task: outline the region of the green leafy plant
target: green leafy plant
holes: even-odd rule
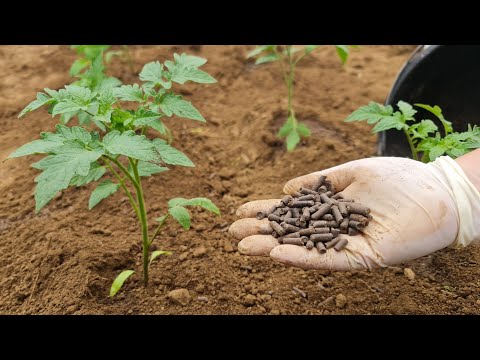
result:
[[[164,251],[150,252],[150,246],[170,216],[178,221],[184,229],[189,230],[191,221],[188,207],[197,206],[217,214],[219,210],[209,199],[200,197],[191,199],[177,198],[169,200],[167,213],[157,219],[158,225],[153,234],[149,234],[146,206],[141,178],[168,171],[167,165],[193,167],[193,162],[183,153],[160,138],[148,139],[146,128],[162,131],[161,117],[175,115],[204,122],[205,120],[192,104],[170,90],[173,82],[183,84],[188,81],[200,83],[214,82],[213,78],[197,68],[207,60],[194,56],[174,54],[174,61],[166,61],[164,66],[157,61],[146,64],[140,74],[143,84],[124,85],[116,88],[109,86],[100,87],[94,92],[88,86],[68,85],[58,91],[46,88],[20,113],[19,117],[46,105],[52,117],[77,110],[87,114],[105,127],[107,133],[102,137],[97,131],[89,131],[80,126],[68,127],[57,123],[55,133],[42,132],[39,139],[22,146],[12,153],[8,158],[37,154],[43,154],[47,156],[31,166],[43,172],[36,179],[35,200],[37,213],[60,192],[70,186],[83,186],[95,181],[99,182],[89,198],[89,210],[122,188],[139,220],[142,234],[143,262],[143,281],[147,287],[149,266],[157,256],[170,254]],[[114,296],[127,278],[133,274],[133,270],[129,269],[121,273],[113,283],[110,296]],[[135,110],[125,110],[120,101],[127,101],[137,103]],[[107,170],[112,177],[104,180]]]
[[[120,86],[122,83],[118,78],[107,76],[105,72],[105,63],[109,63],[113,56],[118,56],[122,52],[109,50],[111,45],[72,45],[71,48],[76,51],[78,57],[72,65],[70,69],[70,76],[79,78],[70,85],[85,87],[94,92],[102,91],[102,89],[109,87],[111,88]],[[86,112],[81,110],[74,111],[67,112],[60,114],[60,120],[62,124],[68,124],[71,119],[78,118],[79,125],[88,125],[92,122],[103,131],[107,130],[103,123]]]
[[[287,119],[285,123],[279,130],[278,136],[282,138],[286,138],[287,151],[293,151],[302,138],[300,137],[307,137],[311,135],[311,131],[305,124],[301,123],[296,119],[293,107],[293,96],[296,66],[302,59],[310,54],[314,51],[320,48],[320,45],[306,45],[302,47],[296,47],[292,45],[260,45],[248,54],[248,58],[256,58],[255,65],[278,61],[281,66],[281,70],[283,74],[283,79],[288,91],[288,102]],[[346,63],[349,53],[349,45],[334,45],[342,63]]]
[[[398,109],[396,112],[393,107],[389,105],[385,106],[375,102],[371,102],[367,105],[359,108],[346,118],[345,122],[360,121],[366,121],[370,124],[375,124],[371,132],[376,133],[391,129],[395,129],[403,131],[409,144],[413,159],[422,161],[427,163],[434,160],[438,157],[446,154],[453,158],[461,156],[475,148],[480,148],[480,128],[469,124],[466,132],[454,132],[451,122],[445,119],[440,107],[436,105],[432,106],[423,104],[413,104],[416,106],[424,109],[436,116],[443,128],[443,137],[438,127],[432,120],[428,119],[417,120],[413,117],[417,112],[411,104],[400,100],[397,104]]]

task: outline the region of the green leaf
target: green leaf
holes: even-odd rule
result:
[[[112,182],[108,180],[106,180],[99,184],[92,193],[89,200],[89,210],[90,210],[100,202],[104,199],[108,197],[113,194],[119,189],[120,185]]]
[[[85,176],[83,176],[75,175],[72,179],[70,183],[70,186],[76,186],[78,187],[83,186],[91,182],[97,181],[104,175],[106,171],[105,167],[101,166],[97,163],[92,163],[91,166],[89,173]]]
[[[173,207],[170,207],[168,211],[171,216],[175,218],[184,229],[187,230],[190,228],[191,224],[190,214],[186,208],[181,206],[177,206]]]
[[[156,146],[143,135],[136,135],[134,131],[131,130],[121,133],[115,130],[106,135],[103,139],[103,144],[106,150],[112,154],[117,155],[122,155],[136,159],[146,161],[159,162],[160,158],[155,149]]]
[[[307,54],[307,55],[314,51],[314,50],[320,46],[321,45],[305,45],[305,54]]]
[[[385,117],[376,123],[376,124],[372,130],[373,133],[375,133],[383,131],[394,128],[398,130],[401,130],[406,127],[406,126],[403,121],[404,120],[400,112],[396,112],[391,116]]]
[[[43,93],[38,92],[37,95],[36,100],[33,101],[26,106],[21,112],[18,117],[19,118],[23,116],[29,112],[33,111],[39,108],[44,105],[48,104],[52,104],[55,100],[55,99]]]
[[[183,198],[176,198],[172,199],[168,202],[168,206],[170,207],[181,206],[199,206],[205,209],[218,215],[220,215],[220,211],[216,205],[209,199],[207,198],[200,197],[198,198],[187,199]]]
[[[457,148],[454,148],[447,150],[447,155],[448,155],[454,159],[459,157],[462,156],[468,152],[468,149]]]
[[[53,109],[52,113],[52,117],[56,116],[55,115],[72,112],[75,112],[79,110],[86,110],[86,106],[77,104],[77,103],[67,100],[68,101],[63,101],[56,104]]]
[[[429,157],[430,161],[434,161],[437,157],[442,156],[448,149],[449,148],[442,144],[439,144],[434,146],[429,149]]]
[[[136,127],[137,126],[147,125],[154,121],[159,119],[163,115],[159,113],[149,110],[141,108],[142,109],[139,109],[135,112],[134,117],[133,123]]]
[[[287,151],[293,151],[297,145],[300,141],[300,137],[296,129],[294,129],[287,135],[286,139]]]
[[[62,124],[67,125],[69,121],[80,113],[79,111],[75,111],[73,112],[65,113],[61,114],[60,120]]]
[[[335,45],[337,53],[341,60],[343,64],[345,64],[348,58],[349,52],[348,46],[346,45]]]
[[[277,54],[273,53],[263,56],[258,58],[255,63],[257,65],[272,62],[279,60],[279,56]]]
[[[199,67],[207,63],[207,59],[200,57],[195,56],[186,54],[187,53],[181,53],[183,54],[179,55],[176,53],[174,53],[174,59],[177,64],[180,64],[186,66]]]
[[[102,149],[87,150],[80,142],[76,141],[66,141],[64,145],[58,147],[53,150],[54,154],[46,157],[31,166],[44,171],[35,180],[37,184],[35,192],[36,208],[37,213],[42,208],[51,201],[58,192],[68,187],[74,175],[87,176],[90,170],[90,164],[98,159],[103,153]]]
[[[192,81],[198,83],[216,83],[215,79],[207,73],[203,71],[198,69],[198,67],[206,63],[208,61],[205,59],[185,54],[179,55],[174,53],[174,62],[170,61],[166,61],[165,65],[171,73],[171,80],[180,84],[183,84],[188,81]]]
[[[124,270],[118,275],[112,284],[110,291],[110,297],[113,297],[120,290],[124,283],[134,272],[133,270]]]
[[[174,114],[180,117],[199,121],[204,122],[206,121],[196,108],[189,102],[185,100],[183,100],[181,96],[176,95],[172,93],[167,93],[162,97],[159,105],[161,109],[166,115],[170,117]]]
[[[127,101],[143,102],[146,100],[145,99],[142,88],[137,84],[132,84],[134,85],[123,85],[119,87],[113,89],[113,93],[115,97],[119,98],[120,100]]]
[[[297,127],[297,131],[301,137],[307,137],[311,135],[311,133],[310,129],[306,125],[302,123],[298,123]]]
[[[437,105],[433,106],[434,107],[424,104],[422,104],[416,103],[415,106],[422,108],[428,111],[436,116],[442,123],[444,127],[446,135],[454,131],[453,130],[452,123],[444,118],[441,108]]]
[[[413,138],[423,139],[427,137],[431,133],[435,132],[439,129],[438,128],[432,120],[425,119],[420,122],[412,125],[411,125],[409,129],[413,135]]]
[[[149,266],[151,265],[152,261],[156,259],[158,256],[163,255],[172,255],[172,252],[168,251],[164,251],[158,250],[152,252],[150,257]]]
[[[290,118],[282,125],[282,126],[279,131],[278,134],[280,137],[284,137],[288,135],[293,129],[293,124]]]
[[[60,136],[51,136],[44,139],[35,140],[22,146],[9,155],[7,158],[13,158],[35,154],[43,154],[48,153],[57,148],[63,145],[64,138]],[[55,135],[54,133],[50,135]]]
[[[169,170],[168,168],[164,167],[151,163],[143,161],[139,161],[137,166],[138,168],[139,176],[150,176],[157,173],[163,172]],[[128,170],[133,176],[133,170],[129,164]]]
[[[114,77],[106,77],[99,82],[94,89],[94,90],[100,92],[98,93],[102,93],[105,89],[110,88],[114,88],[119,86],[123,83],[118,79]]]
[[[195,167],[192,161],[184,154],[179,150],[171,146],[161,139],[153,139],[153,144],[160,155],[161,158],[166,164],[183,166],[188,167]]]
[[[361,107],[348,116],[345,120],[345,122],[360,121],[364,121],[366,120],[368,124],[373,124],[379,121],[384,118],[393,115],[393,109],[390,105],[386,106],[373,102],[370,102],[368,105]]]
[[[413,107],[409,104],[403,101],[399,101],[397,104],[398,107],[402,113],[404,117],[405,121],[411,120],[415,120],[413,116],[417,113],[417,111],[413,109]]]
[[[143,68],[139,75],[140,80],[144,81],[148,81],[154,83],[155,85],[159,85],[167,89],[171,89],[171,81],[167,77],[167,72],[163,70],[163,66],[160,62],[156,61],[152,62],[146,64]]]
[[[255,49],[248,53],[247,58],[251,58],[256,56],[260,54],[265,51],[271,51],[274,49],[271,47],[275,47],[277,45],[260,45],[255,48]]]
[[[170,215],[168,214],[166,214],[162,216],[156,219],[155,219],[158,223],[159,221],[159,225],[162,225]]]
[[[70,69],[70,76],[75,76],[79,73],[90,64],[90,61],[89,60],[84,58],[80,58],[80,59],[75,60]]]

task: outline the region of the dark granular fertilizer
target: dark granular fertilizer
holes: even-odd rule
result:
[[[292,196],[288,195],[284,196],[279,203],[266,212],[260,212],[255,216],[259,219],[268,218],[272,231],[272,235],[282,244],[290,244],[304,246],[308,249],[316,248],[320,254],[325,254],[329,248],[333,248],[337,251],[341,251],[348,243],[348,239],[341,234],[346,234],[353,236],[361,233],[372,219],[369,208],[356,202],[352,199],[345,199],[341,192],[336,192],[333,185],[323,174],[311,189],[302,188]]]

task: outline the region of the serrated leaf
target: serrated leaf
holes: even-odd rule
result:
[[[140,80],[145,81],[151,82],[157,85],[159,85],[167,89],[171,89],[171,81],[167,77],[167,72],[163,70],[163,66],[160,62],[156,61],[152,62],[146,64],[143,68],[139,75]]]
[[[141,108],[142,109],[139,109],[135,112],[134,117],[133,124],[136,126],[148,125],[150,123],[158,119],[163,115],[159,113],[149,110]]]
[[[134,84],[132,85],[123,85],[119,87],[113,89],[113,95],[121,100],[126,101],[131,101],[142,102],[145,100],[143,92],[143,90],[138,84]]]
[[[99,92],[100,93],[104,91],[105,89],[110,88],[115,88],[121,85],[122,85],[122,83],[118,78],[112,77],[108,77],[104,78],[98,83],[94,89],[94,90]]]
[[[36,100],[33,101],[26,106],[20,113],[18,117],[19,118],[23,116],[29,112],[33,111],[39,108],[44,105],[51,104],[56,101],[55,100],[55,99],[43,93],[38,92],[37,95]]]
[[[58,192],[67,188],[75,175],[87,176],[89,172],[91,163],[96,161],[103,153],[102,149],[87,150],[78,140],[66,141],[64,145],[58,147],[53,150],[54,154],[46,157],[31,166],[44,171],[35,180],[37,184],[35,191],[36,213],[47,204]]]
[[[104,166],[101,166],[97,163],[92,163],[89,172],[86,176],[82,176],[76,175],[71,179],[70,186],[76,186],[78,187],[83,186],[91,182],[97,181],[105,174],[106,170]]]
[[[300,137],[296,129],[292,129],[286,138],[287,151],[293,151],[297,145],[300,141]]]
[[[437,157],[442,156],[448,149],[449,148],[442,144],[438,144],[430,148],[428,152],[430,161],[434,161]]]
[[[397,104],[397,105],[399,109],[402,113],[406,121],[409,120],[414,120],[414,117],[413,117],[417,112],[417,111],[413,109],[413,107],[409,104],[403,101],[399,101]]]
[[[345,64],[348,58],[349,52],[348,45],[335,45],[337,53],[343,64]]]
[[[256,65],[267,63],[279,60],[279,56],[277,54],[273,53],[263,56],[259,57],[255,62]]]
[[[168,255],[166,256],[172,255],[172,252],[168,251],[157,250],[152,252],[150,257],[149,266],[151,265],[151,264],[158,256],[163,255]]]
[[[137,165],[139,176],[145,177],[146,176],[150,176],[154,174],[166,171],[170,170],[169,169],[165,167],[151,163],[143,161],[139,161]],[[133,170],[129,164],[128,170],[133,176]]]
[[[84,58],[80,58],[80,59],[75,60],[71,67],[69,72],[71,77],[75,76],[79,73],[90,64],[90,61],[89,60]]]
[[[425,119],[420,122],[412,125],[410,127],[410,131],[412,132],[413,136],[414,139],[419,138],[417,139],[422,139],[428,137],[429,134],[438,130],[438,128],[432,120]]]
[[[307,137],[311,135],[311,133],[310,129],[306,125],[302,123],[298,123],[297,127],[297,131],[299,135],[303,137]]]
[[[206,121],[196,108],[189,102],[185,100],[183,100],[181,96],[170,93],[166,93],[161,99],[159,105],[161,109],[166,115],[170,117],[174,114],[180,117],[199,121],[204,122]]]
[[[174,198],[170,200],[169,199],[168,206],[170,207],[181,206],[199,206],[218,215],[220,215],[220,211],[216,205],[209,199],[207,198],[200,197],[198,198],[187,199],[183,198]]]
[[[57,103],[54,107],[52,113],[52,118],[56,115],[65,113],[74,112],[84,109],[85,111],[86,107],[84,106],[68,100]]]
[[[207,59],[183,53],[180,56],[176,53],[174,53],[174,59],[176,63],[181,64],[185,66],[188,66],[199,67],[207,63]]]
[[[416,103],[415,106],[422,108],[428,111],[436,116],[442,123],[444,127],[446,135],[452,132],[453,132],[453,130],[452,123],[444,118],[441,108],[437,105],[433,106],[433,107],[429,105]]]
[[[112,284],[110,291],[110,297],[113,297],[122,287],[124,283],[134,272],[133,270],[124,270],[118,275]]]
[[[188,167],[195,167],[192,161],[184,154],[179,150],[166,143],[167,142],[161,139],[156,139],[152,142],[159,154],[161,158],[166,164],[183,166]]]
[[[106,135],[103,139],[103,144],[106,150],[112,154],[117,155],[122,155],[140,160],[147,161],[157,162],[161,160],[160,157],[155,150],[154,144],[148,140],[144,135],[136,135],[134,131],[131,130],[121,133],[115,130]]]
[[[384,118],[393,115],[393,109],[390,105],[386,106],[373,102],[371,102],[367,105],[363,106],[356,110],[345,119],[345,122],[360,121],[367,121],[368,124],[373,124],[379,121]]]
[[[168,211],[171,216],[177,220],[182,227],[186,230],[190,229],[191,223],[190,214],[186,208],[181,206],[177,206],[173,207],[170,207]]]
[[[454,159],[459,157],[462,156],[468,152],[468,149],[464,149],[460,148],[456,147],[458,148],[452,148],[446,151],[447,155],[448,155]]]
[[[400,112],[395,112],[392,116],[388,116],[383,118],[379,121],[376,124],[372,130],[373,134],[378,132],[383,131],[394,128],[398,130],[402,130],[406,125],[404,124],[402,116]]]
[[[57,148],[63,145],[64,138],[58,136],[51,136],[50,138],[44,139],[35,140],[22,146],[9,155],[7,158],[13,158],[35,154],[43,154],[48,153]]]
[[[217,81],[207,73],[203,71],[198,69],[198,67],[206,63],[208,60],[201,58],[185,54],[179,55],[174,53],[174,62],[170,61],[166,61],[165,64],[171,74],[171,80],[180,84],[183,84],[188,81],[192,81],[198,83],[202,83],[206,84],[210,83],[214,83]]]
[[[93,191],[90,197],[89,202],[89,210],[90,210],[100,202],[104,199],[108,197],[113,194],[119,189],[120,185],[112,182],[108,180],[106,180],[99,184]]]

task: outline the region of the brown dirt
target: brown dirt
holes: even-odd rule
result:
[[[443,250],[408,264],[416,274],[415,280],[408,280],[401,267],[368,272],[360,271],[351,272],[305,271],[280,265],[267,259],[242,256],[236,251],[236,243],[225,231],[235,219],[235,209],[245,201],[278,196],[285,182],[290,178],[374,154],[375,140],[366,124],[346,124],[341,121],[355,108],[371,100],[383,101],[401,65],[409,56],[412,46],[365,46],[353,52],[347,67],[342,67],[332,51],[324,50],[302,63],[298,68],[295,106],[299,117],[313,129],[313,136],[302,143],[294,153],[288,154],[274,135],[284,118],[286,105],[285,91],[276,64],[255,67],[244,58],[251,46],[137,46],[132,48],[136,72],[147,61],[168,59],[174,51],[202,55],[210,60],[204,68],[220,81],[215,86],[187,85],[181,92],[200,109],[208,124],[173,119],[169,122],[176,138],[175,145],[186,152],[197,165],[194,169],[176,168],[168,173],[146,179],[145,189],[150,219],[162,214],[170,197],[210,197],[222,210],[221,218],[197,211],[192,229],[186,233],[173,223],[169,224],[157,243],[159,248],[175,252],[152,266],[150,287],[145,291],[136,275],[113,300],[107,297],[110,283],[122,268],[131,267],[140,270],[139,227],[126,199],[120,192],[90,211],[86,208],[91,188],[68,189],[38,215],[34,215],[33,180],[37,172],[29,166],[33,159],[10,160],[0,165],[0,314],[385,314],[480,314],[480,252],[477,246],[459,250]],[[20,145],[37,138],[39,131],[51,131],[55,123],[46,112],[35,112],[22,121],[15,117],[42,87],[58,88],[69,82],[68,69],[75,56],[66,46],[0,46],[0,161]],[[193,300],[186,306],[172,304],[166,294],[176,288],[188,288]],[[110,71],[125,82],[136,81],[125,62],[115,61]],[[346,307],[337,306],[332,297],[339,294],[346,296]],[[306,299],[291,291],[295,286],[307,293]],[[192,251],[205,247],[205,254],[195,257]]]

